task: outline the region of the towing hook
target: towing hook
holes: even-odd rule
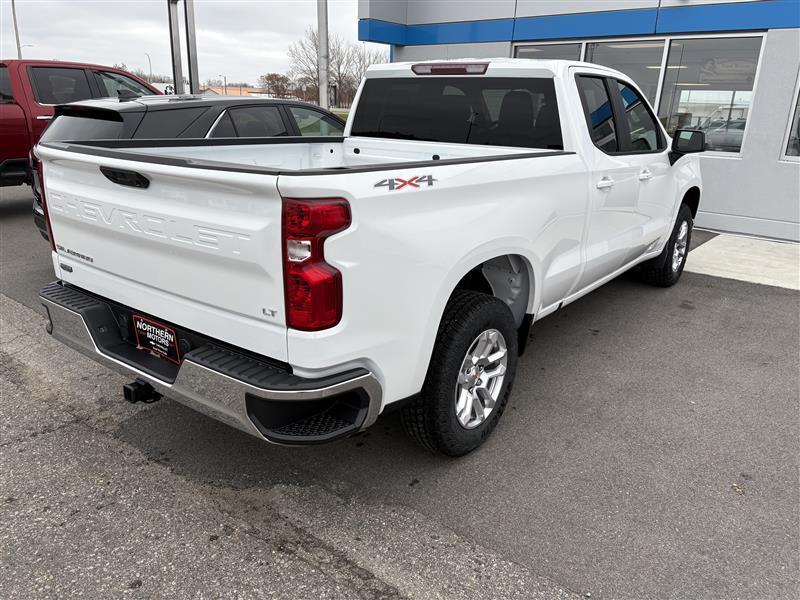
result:
[[[123,386],[123,393],[125,400],[133,404],[138,402],[147,403],[152,403],[162,399],[162,394],[158,393],[150,384],[143,380],[138,379]]]

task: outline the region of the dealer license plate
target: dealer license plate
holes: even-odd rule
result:
[[[162,324],[142,316],[134,315],[133,320],[134,330],[136,338],[137,347],[141,350],[147,351],[153,354],[171,361],[177,364],[181,362],[177,336],[174,330]]]

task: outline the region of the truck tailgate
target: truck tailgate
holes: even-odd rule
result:
[[[101,157],[39,146],[38,153],[42,159],[46,199],[57,255],[53,257],[62,280],[160,319],[278,360],[286,361],[286,340],[281,241],[281,202],[274,175],[208,170]],[[131,173],[142,175],[143,188],[124,185],[110,179],[126,182]]]

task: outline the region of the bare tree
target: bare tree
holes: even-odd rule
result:
[[[298,88],[304,88],[317,99],[318,95],[319,68],[318,63],[318,40],[316,30],[309,28],[306,32],[305,37],[289,45],[288,53],[290,64],[290,75],[295,81]]]
[[[352,71],[357,85],[364,76],[369,66],[375,64],[385,63],[389,61],[389,53],[383,48],[370,47],[363,43],[360,44],[354,44],[352,50],[352,63],[353,61]]]
[[[336,90],[335,102],[340,105],[350,105],[360,81],[370,64],[388,61],[388,54],[380,49],[370,48],[363,44],[356,44],[344,41],[340,36],[333,34],[329,39],[329,81]],[[310,27],[303,38],[289,46],[288,54],[290,61],[290,74],[295,81],[296,95],[305,99],[317,100],[319,75],[318,58],[318,39],[316,30]]]
[[[266,89],[267,93],[273,97],[278,98],[285,98],[289,96],[291,91],[292,83],[289,77],[283,74],[277,73],[270,73],[260,76],[258,82],[260,87]]]
[[[353,48],[351,44],[344,42],[340,36],[334,34],[329,39],[329,84],[334,93],[333,104],[341,104],[343,96],[349,96],[353,86],[353,75],[352,71],[353,63]]]

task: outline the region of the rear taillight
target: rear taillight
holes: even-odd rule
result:
[[[56,252],[56,246],[54,238],[53,231],[46,200],[44,182],[43,163],[34,156],[32,162],[36,168],[39,190],[38,188],[39,197],[47,228],[48,236],[52,252]]]
[[[324,261],[324,240],[349,226],[351,222],[349,203],[343,199],[285,199],[283,201],[283,240],[284,282],[287,322],[288,327],[306,331],[316,331],[332,327],[340,321],[342,314],[342,279],[339,271]]]

